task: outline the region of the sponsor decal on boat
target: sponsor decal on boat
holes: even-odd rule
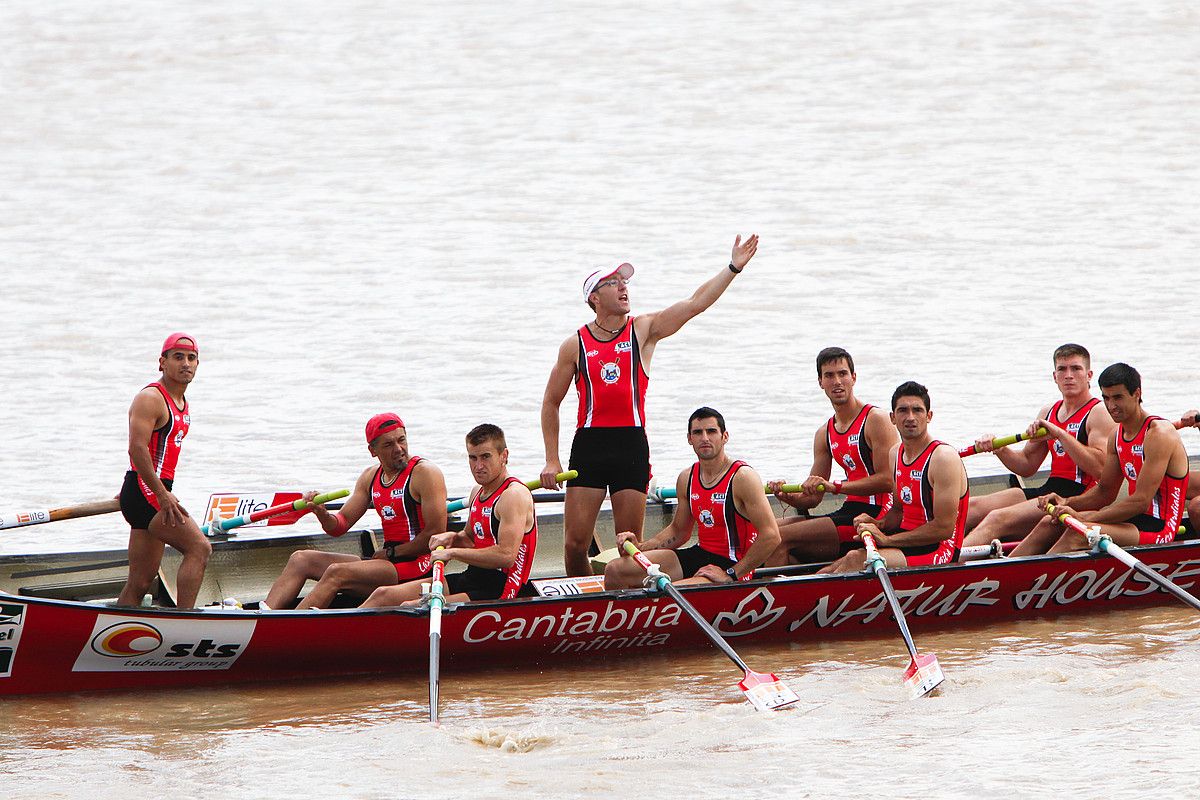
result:
[[[481,611],[468,621],[463,633],[464,643],[473,644],[493,641],[559,639],[551,652],[562,653],[658,646],[666,643],[671,636],[660,629],[674,627],[681,620],[682,610],[673,601],[657,601],[627,609],[621,603],[607,602],[602,612],[589,610],[577,613],[570,605],[553,613],[529,618],[515,617],[505,621],[500,613],[491,609]],[[588,637],[572,639],[562,637]]]
[[[210,495],[207,508],[202,525],[210,525],[215,518],[226,519],[248,515],[284,503],[294,502],[304,496],[299,492],[277,492],[268,494],[248,492],[246,493],[226,493]],[[240,527],[260,527],[270,525],[291,524],[300,516],[300,512],[290,512],[264,520],[256,521]]]
[[[23,627],[26,606],[21,604],[3,603],[0,607],[0,678],[11,677],[12,670]]]
[[[252,637],[257,620],[189,620],[183,619],[147,620],[104,614],[99,614],[95,623],[91,636],[77,658],[72,671],[79,672],[176,671],[204,671],[229,669],[236,661]]]
[[[755,633],[768,627],[778,621],[786,611],[786,606],[775,607],[775,599],[769,589],[760,588],[743,598],[731,612],[721,612],[713,619],[713,625],[722,636],[729,637],[742,636]]]
[[[591,575],[566,578],[546,579],[538,579],[531,582],[540,596],[549,597],[563,597],[583,594],[596,593],[604,591],[604,577],[600,575]]]
[[[953,589],[943,585],[930,585],[923,582],[918,586],[910,589],[896,589],[895,593],[905,614],[913,616],[959,616],[972,606],[991,606],[1000,601],[996,594],[1000,587],[999,581],[985,578]],[[884,592],[879,591],[864,602],[852,594],[833,607],[831,597],[825,594],[815,602],[811,610],[789,624],[788,631],[793,632],[807,624],[822,628],[837,627],[851,620],[866,624],[891,611]]]
[[[1121,567],[1112,567],[1107,569],[1087,569],[1071,574],[1043,574],[1035,579],[1030,589],[1017,593],[1014,597],[1014,607],[1019,610],[1044,608],[1052,603],[1061,607],[1081,600],[1114,599],[1121,597],[1139,597],[1159,590],[1158,586],[1148,578],[1132,570]],[[1146,563],[1149,567],[1185,589],[1190,589],[1196,581],[1187,579],[1200,575],[1200,560],[1184,560],[1168,571],[1166,565]]]

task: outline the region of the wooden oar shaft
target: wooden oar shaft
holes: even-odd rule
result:
[[[42,524],[50,522],[99,515],[119,511],[119,501],[114,498],[109,500],[90,502],[53,509],[37,509],[8,513],[0,513],[0,530]]]
[[[886,563],[879,553],[873,536],[869,533],[863,533],[861,537],[866,548],[868,561],[880,582],[886,598],[890,606],[908,650],[915,664],[917,657],[917,651],[900,604],[893,587],[886,569]]]
[[[666,575],[659,573],[657,577],[657,584],[659,589],[666,592],[697,625],[711,641],[716,646],[734,663],[746,673],[752,672],[736,652],[681,593]],[[652,563],[632,542],[626,541],[623,548],[650,574],[654,575],[658,566]]]
[[[469,498],[465,497],[447,502],[447,509],[448,513],[452,513],[461,510],[466,507]],[[557,474],[555,479],[560,482],[572,480],[578,477],[578,472],[574,469],[569,471]],[[541,486],[541,478],[528,481],[523,484],[532,491]]]
[[[1200,610],[1200,600],[1126,551],[1114,542],[1106,535],[1098,534],[1098,526],[1090,526],[1070,514],[1057,514],[1053,504],[1047,504],[1047,511],[1055,516],[1066,526],[1083,535],[1100,550],[1112,556],[1194,609]]]
[[[1045,437],[1049,432],[1044,428],[1039,428],[1032,437],[1024,432],[1001,437],[994,438],[992,441],[993,448],[1000,448],[1031,439]],[[973,455],[980,452],[975,444],[972,444],[959,449],[959,453],[960,457],[965,457]]]

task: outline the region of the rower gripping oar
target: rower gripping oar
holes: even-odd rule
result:
[[[1044,428],[1039,428],[1032,437],[1025,432],[992,439],[992,444],[994,448],[1000,448],[1033,438],[1038,438],[1045,437],[1049,432]],[[960,457],[967,457],[978,453],[975,443],[959,449],[958,453]]]
[[[872,534],[865,532],[860,535],[867,553],[866,571],[873,571],[879,580],[911,657],[910,664],[904,674],[905,685],[909,688],[913,699],[927,695],[944,681],[944,675],[934,654],[918,654],[901,607],[887,572],[885,561],[879,553]]]
[[[313,506],[345,497],[350,494],[350,490],[343,489],[318,495],[314,497],[311,503],[302,499],[288,503],[284,503],[244,515],[227,519],[217,520],[203,526],[201,530],[205,535],[214,535],[285,513],[308,510]],[[214,531],[210,534],[210,528]]]
[[[427,600],[430,611],[430,626],[429,630],[430,646],[429,669],[429,708],[430,722],[436,725],[439,721],[440,653],[441,622],[442,610],[445,603],[444,586],[444,561],[434,559],[432,578],[428,588]],[[442,546],[436,550],[443,550]]]
[[[115,499],[86,503],[54,509],[38,509],[8,513],[0,513],[0,530],[47,523],[55,521],[85,517],[115,512],[119,510],[119,501]]]
[[[1066,526],[1085,536],[1090,546],[1096,551],[1109,554],[1196,610],[1200,610],[1200,600],[1174,582],[1157,572],[1113,542],[1109,535],[1102,533],[1099,525],[1088,525],[1072,515],[1065,513],[1057,516],[1054,504],[1047,504],[1046,509],[1048,514],[1055,516]]]
[[[462,498],[448,502],[446,512],[451,513],[461,510],[466,507],[468,498]],[[556,480],[560,482],[572,480],[578,477],[578,472],[574,470],[556,474]],[[526,487],[532,490],[541,486],[541,479],[530,480],[525,482]]]
[[[800,698],[774,674],[753,672],[725,640],[682,595],[667,575],[663,574],[658,564],[651,562],[632,542],[626,541],[623,548],[647,571],[648,580],[654,583],[660,591],[665,592],[697,625],[708,638],[736,665],[743,670],[744,676],[739,686],[751,704],[759,711],[773,710],[797,702]]]

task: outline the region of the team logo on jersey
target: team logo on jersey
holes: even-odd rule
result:
[[[712,513],[709,509],[705,509],[700,512],[699,518],[699,522],[706,527],[712,528],[715,524],[715,520]]]
[[[619,365],[614,362],[609,362],[601,365],[600,375],[602,380],[607,384],[614,384],[620,379],[621,373]]]
[[[397,499],[403,497],[403,488],[393,488],[391,491],[391,499]]]
[[[906,486],[901,488],[900,497],[902,503],[907,504],[911,504],[912,500],[912,492],[910,487]]]
[[[1067,431],[1073,435],[1077,434],[1080,428],[1081,423],[1077,422],[1067,424]]]
[[[180,447],[185,436],[185,432],[181,429],[174,438],[174,443],[175,447]]]
[[[1137,472],[1134,466],[1131,462],[1124,462],[1124,470],[1125,474],[1129,480],[1137,480]]]
[[[1055,440],[1053,447],[1055,454],[1060,457],[1065,455],[1066,453],[1065,449],[1060,441]]]
[[[385,505],[380,511],[380,516],[385,520],[390,521],[396,519],[396,513],[391,505]]]
[[[183,422],[188,425],[190,425],[191,421],[190,413],[183,415]]]
[[[1144,454],[1144,446],[1141,444],[1137,444],[1132,447],[1131,451],[1134,455],[1143,456]]]
[[[485,538],[484,530],[481,522],[477,521],[473,525],[473,534],[476,539],[481,539]]]
[[[909,477],[914,480],[921,480],[923,477],[923,470],[910,470]]]
[[[860,439],[860,434],[851,434],[848,438],[849,445],[854,446],[858,446]]]
[[[842,456],[842,463],[848,472],[856,469],[857,465],[855,460],[851,454],[847,453]]]
[[[617,352],[628,352],[632,350],[632,343],[628,341],[617,342],[615,348]]]
[[[719,493],[713,493],[711,497],[714,503],[724,504],[726,500],[727,493],[721,492]]]
[[[493,514],[493,508],[490,506],[486,506],[482,508],[482,512],[483,516],[487,517],[491,517]]]

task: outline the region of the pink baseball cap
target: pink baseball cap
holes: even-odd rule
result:
[[[622,263],[612,268],[603,267],[594,271],[588,275],[583,284],[583,296],[585,303],[600,283],[614,276],[618,276],[624,280],[628,280],[635,273],[632,265],[628,263]]]
[[[171,334],[164,340],[160,354],[163,355],[172,350],[180,350],[196,352],[198,357],[198,346],[194,337],[185,333],[179,332]]]
[[[377,438],[388,430],[395,427],[404,428],[405,424],[399,416],[390,412],[375,414],[366,424],[365,433],[367,443],[370,444]]]

